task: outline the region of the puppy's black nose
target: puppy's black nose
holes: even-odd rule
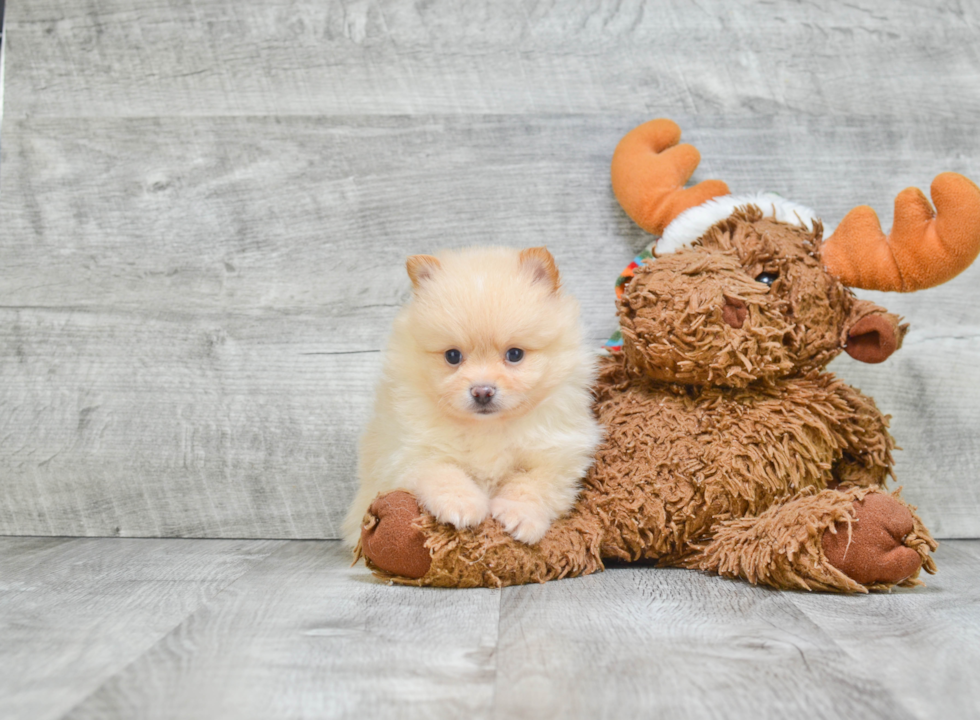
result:
[[[472,386],[470,390],[472,396],[475,402],[481,405],[485,405],[489,404],[495,395],[496,389],[494,385],[479,385],[477,386]]]

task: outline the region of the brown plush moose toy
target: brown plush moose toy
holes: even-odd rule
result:
[[[910,292],[943,283],[967,267],[980,252],[980,189],[964,176],[944,172],[931,185],[936,212],[918,189],[906,189],[896,199],[893,231],[886,237],[870,207],[855,208],[825,241],[821,221],[808,209],[774,195],[730,196],[724,182],[709,180],[684,190],[701,157],[694,147],[678,144],[680,129],[663,118],[639,126],[622,139],[612,159],[612,187],[625,212],[647,231],[661,236],[652,253],[626,270],[618,288],[622,346],[601,360],[593,407],[606,433],[573,512],[558,520],[536,546],[514,541],[493,518],[468,531],[437,523],[404,491],[379,496],[366,514],[357,551],[377,574],[399,583],[461,587],[510,585],[586,574],[602,569],[606,558],[696,568],[775,587],[850,592],[918,585],[919,570],[935,571],[930,552],[937,546],[911,507],[885,490],[894,446],[887,420],[870,399],[824,370],[842,350],[861,361],[879,363],[900,347],[907,326],[880,307],[856,298],[849,287]]]

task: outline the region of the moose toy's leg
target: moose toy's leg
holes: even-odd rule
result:
[[[493,519],[486,520],[478,528],[461,530],[439,522],[419,508],[414,496],[407,492],[397,491],[378,496],[371,504],[362,525],[361,539],[355,552],[376,574],[399,584],[451,587],[496,587],[584,575],[603,569],[599,551],[601,533],[597,519],[577,510],[556,522],[539,543],[531,546],[515,540]]]
[[[826,490],[817,494],[800,496],[772,508],[757,517],[734,520],[722,524],[707,547],[684,564],[779,588],[856,592],[922,584],[917,578],[921,569],[935,573],[935,566],[929,554],[937,545],[911,508],[897,497],[874,489],[853,488],[844,491]]]

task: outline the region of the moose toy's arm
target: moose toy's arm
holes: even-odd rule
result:
[[[892,452],[895,448],[895,442],[888,430],[890,418],[879,411],[873,400],[854,388],[842,382],[838,382],[833,390],[850,411],[840,419],[836,432],[843,444],[842,454],[832,468],[834,480],[839,487],[884,487],[894,465]]]
[[[869,487],[884,486],[888,476],[892,474],[894,441],[888,431],[889,418],[881,413],[873,400],[830,374],[820,375],[821,386],[827,395],[827,406],[833,408],[830,418],[830,429],[836,435],[841,453],[833,468],[833,486],[848,486]],[[901,346],[908,327],[899,316],[890,313],[870,301],[852,298],[839,335],[839,342],[848,355],[857,360],[868,363],[882,363]]]

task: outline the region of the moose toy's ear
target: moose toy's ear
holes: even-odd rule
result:
[[[424,282],[428,280],[441,266],[438,259],[429,255],[414,255],[409,257],[406,263],[407,271],[415,290],[418,290]]]
[[[844,349],[851,357],[862,362],[873,364],[883,362],[900,347],[909,325],[900,323],[900,318],[867,301],[858,301],[848,320],[843,333]]]
[[[522,250],[520,254],[520,262],[522,266],[528,268],[532,271],[535,282],[543,282],[548,284],[553,291],[557,291],[560,286],[560,276],[552,254],[544,247],[535,247]]]

